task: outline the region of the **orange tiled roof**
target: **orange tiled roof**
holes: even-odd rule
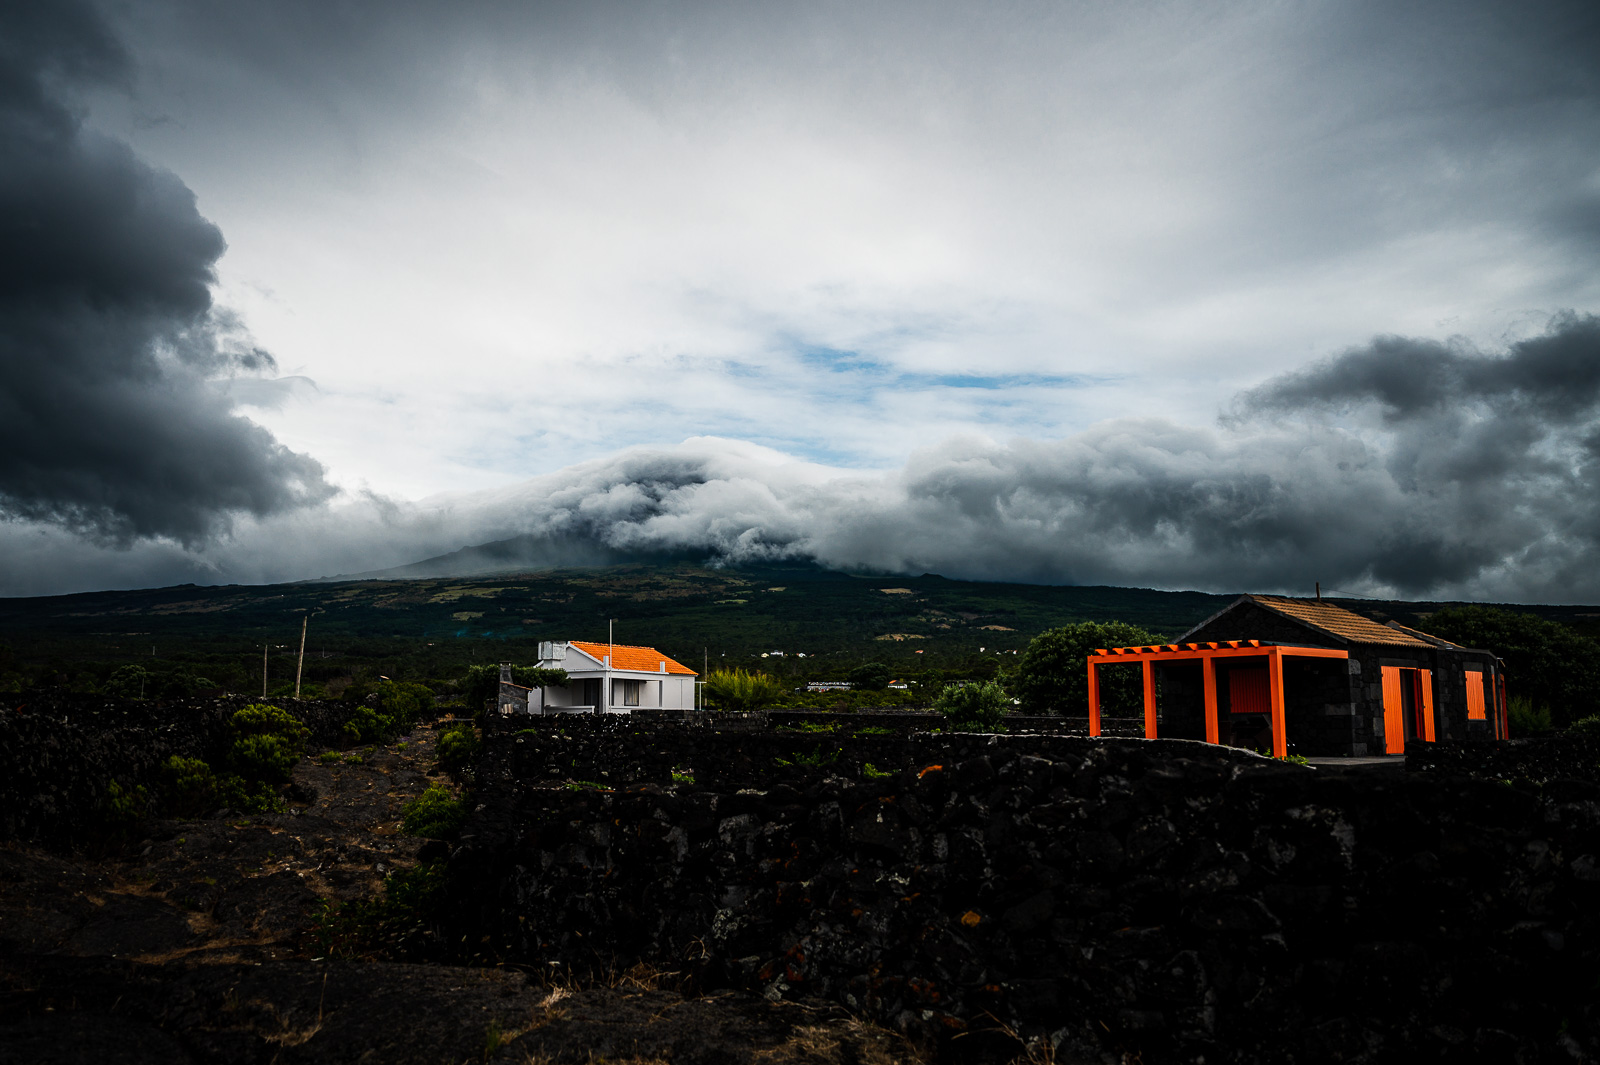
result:
[[[1326,633],[1357,643],[1432,648],[1437,647],[1438,643],[1429,642],[1411,630],[1390,627],[1325,601],[1271,596],[1249,595],[1249,599],[1260,605],[1307,624]]]
[[[695,672],[653,648],[633,645],[611,644],[571,641],[571,645],[601,661],[609,654],[612,658],[612,669],[653,673],[661,673],[661,663],[665,661],[667,674],[697,675]]]

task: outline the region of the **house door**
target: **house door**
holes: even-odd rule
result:
[[[1385,734],[1385,751],[1392,754],[1403,753],[1406,741],[1412,739],[1435,740],[1433,688],[1431,670],[1381,666]]]
[[[579,705],[595,707],[600,704],[602,695],[602,680],[598,678],[585,678],[580,681],[581,688]]]

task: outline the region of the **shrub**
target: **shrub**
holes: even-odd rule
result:
[[[436,744],[436,757],[439,768],[449,772],[459,772],[472,764],[481,746],[481,741],[475,728],[464,723],[447,728],[439,734]]]
[[[219,802],[224,806],[242,813],[254,814],[282,812],[286,808],[286,804],[273,786],[265,782],[253,782],[234,774],[229,774],[218,779],[217,788]]]
[[[747,712],[760,710],[777,701],[784,693],[781,683],[764,673],[749,673],[741,668],[730,671],[712,671],[705,677],[704,692],[707,707],[716,710],[734,712]]]
[[[298,750],[282,737],[277,735],[250,735],[237,739],[230,750],[230,767],[240,776],[253,783],[286,784],[292,779],[292,772],[300,757]]]
[[[1507,704],[1508,722],[1510,734],[1514,739],[1531,734],[1549,732],[1553,727],[1551,714],[1548,708],[1535,706],[1530,696],[1514,696],[1509,699]]]
[[[1517,689],[1528,696],[1531,704],[1543,708],[1551,723],[1521,731],[1547,731],[1593,712],[1600,703],[1600,643],[1562,624],[1531,615],[1477,604],[1441,609],[1427,617],[1426,628],[1431,633],[1466,646],[1490,650],[1503,659]]]
[[[440,861],[420,864],[410,870],[397,870],[385,878],[383,897],[344,902],[327,899],[313,915],[311,935],[321,956],[332,958],[357,958],[383,956],[404,950],[408,942],[414,944],[419,933],[444,900],[446,865]]]
[[[934,709],[943,715],[958,729],[974,731],[1003,731],[1002,719],[1011,707],[1011,701],[998,683],[988,681],[972,684],[947,686],[936,701]]]
[[[143,698],[154,694],[150,673],[139,665],[124,665],[113,671],[102,688],[105,694],[126,699],[134,699]]]
[[[204,760],[173,755],[168,758],[162,767],[159,790],[162,806],[170,815],[178,817],[203,817],[219,806],[218,779],[211,768]]]
[[[1087,658],[1097,649],[1121,646],[1142,646],[1160,642],[1160,637],[1144,629],[1121,622],[1085,622],[1048,630],[1034,638],[1019,658],[1012,689],[1028,713],[1087,714]],[[1113,666],[1099,669],[1102,712],[1114,716],[1132,716],[1143,711],[1142,677],[1137,666]]]
[[[473,665],[468,667],[460,683],[465,704],[469,707],[475,720],[482,717],[486,702],[497,695],[500,678],[500,667],[496,665]],[[564,669],[545,669],[529,666],[511,666],[512,682],[528,688],[550,685],[565,685],[570,681]]]
[[[875,661],[858,665],[849,671],[846,678],[851,684],[853,689],[875,691],[884,689],[894,677],[890,666],[882,662]]]
[[[107,829],[114,834],[124,834],[132,831],[134,827],[150,813],[150,796],[148,790],[141,785],[126,787],[113,779],[108,786],[102,810],[102,818]]]
[[[1600,714],[1587,716],[1576,721],[1570,727],[1570,731],[1582,734],[1600,735]]]
[[[218,798],[226,806],[247,813],[276,812],[285,807],[274,786],[289,782],[309,731],[300,721],[283,709],[269,704],[250,704],[236,712],[230,722],[234,738],[227,755],[228,774],[216,780]]]
[[[432,713],[434,703],[432,691],[423,684],[383,680],[375,685],[352,685],[344,694],[345,701],[356,701],[360,703],[341,729],[342,737],[347,745],[387,742],[397,736],[410,732],[422,718]]]
[[[422,795],[408,803],[403,809],[402,830],[410,835],[436,839],[449,839],[455,836],[466,819],[467,813],[464,802],[453,797],[446,786],[436,783],[429,786]]]

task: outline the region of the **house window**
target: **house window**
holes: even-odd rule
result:
[[[596,706],[600,703],[602,694],[602,681],[596,677],[581,680],[580,705]]]
[[[1235,714],[1270,714],[1269,677],[1267,668],[1251,668],[1235,667],[1228,672],[1229,710]]]
[[[619,690],[620,698],[620,705],[631,707],[641,706],[641,695],[645,681],[639,680],[621,680],[615,682]]]
[[[1468,720],[1486,721],[1486,703],[1482,672],[1474,670],[1465,670],[1465,676],[1468,712]]]

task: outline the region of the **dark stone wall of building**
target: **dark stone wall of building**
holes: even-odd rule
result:
[[[538,968],[624,967],[636,959],[697,975],[703,984],[751,986],[774,998],[821,996],[944,1046],[946,1056],[1010,1059],[1017,1044],[983,1032],[1003,1023],[1067,1061],[1559,1061],[1600,1053],[1592,978],[1600,957],[1600,789],[1591,778],[1517,787],[1459,775],[1382,768],[1336,773],[1281,764],[1237,751],[1176,741],[946,737],[939,754],[910,740],[881,744],[818,771],[772,772],[762,748],[704,742],[674,755],[671,737],[617,735],[614,766],[722,760],[717,772],[678,787],[613,769],[608,790],[572,789],[544,773],[574,748],[530,736],[493,738],[484,754],[478,807],[451,862],[451,941],[464,937],[492,956]],[[869,759],[894,774],[871,780],[846,768]]]

